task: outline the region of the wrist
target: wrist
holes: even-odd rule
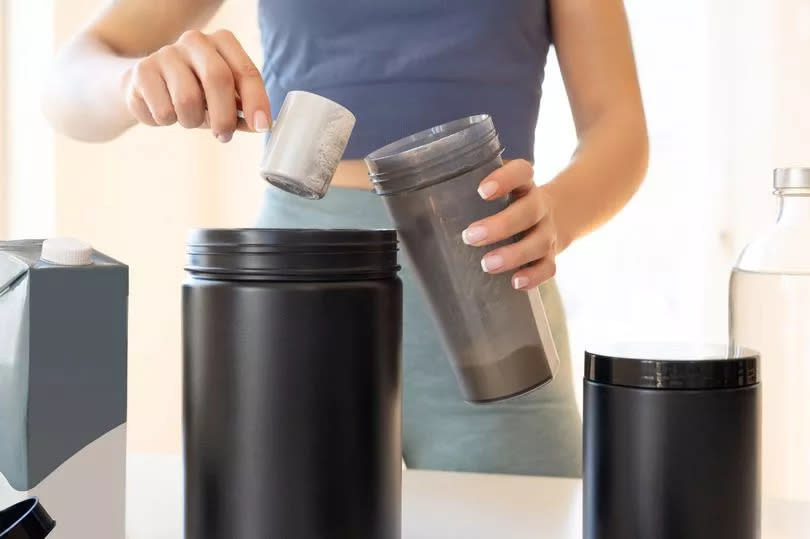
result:
[[[116,103],[115,102],[117,115],[122,123],[124,123],[129,128],[137,123],[137,119],[130,110],[128,102],[129,89],[131,84],[133,74],[133,70],[137,62],[137,59],[129,58],[120,58],[120,71],[115,89]]]
[[[553,221],[556,232],[556,253],[558,254],[567,248],[576,238],[572,232],[565,214],[565,206],[559,193],[552,182],[539,186],[539,188],[543,193],[547,210]]]

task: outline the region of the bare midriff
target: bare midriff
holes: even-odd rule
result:
[[[345,160],[340,162],[332,181],[330,185],[344,188],[363,189],[368,190],[372,188],[368,174],[368,170],[365,164],[362,160]]]
[[[368,170],[365,164],[362,160],[345,160],[340,162],[330,185],[344,188],[365,189],[367,190],[372,188],[368,174]]]

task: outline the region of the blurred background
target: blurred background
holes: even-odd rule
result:
[[[648,178],[638,195],[616,219],[560,256],[558,274],[569,319],[576,379],[581,376],[582,353],[589,343],[618,340],[704,340],[725,342],[727,329],[727,287],[731,264],[744,244],[773,218],[771,171],[775,166],[810,165],[810,0],[684,0],[677,2],[626,0],[650,130],[651,158]],[[262,150],[261,135],[238,133],[230,144],[219,144],[208,131],[137,127],[110,144],[77,143],[52,132],[41,114],[38,95],[55,49],[86,23],[102,2],[96,0],[48,1],[0,0],[0,239],[67,235],[81,238],[130,265],[129,448],[137,452],[179,453],[181,404],[180,292],[186,230],[197,226],[251,227],[265,187],[257,172]],[[548,63],[537,132],[536,181],[546,181],[565,165],[575,146],[574,128],[553,50]],[[209,27],[232,29],[258,64],[260,57],[255,0],[228,0]]]

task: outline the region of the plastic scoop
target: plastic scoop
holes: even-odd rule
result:
[[[319,199],[324,196],[345,150],[355,123],[355,116],[346,108],[319,95],[301,91],[291,91],[286,96],[266,144],[264,157],[261,166],[261,176],[272,185],[291,193],[310,199]]]

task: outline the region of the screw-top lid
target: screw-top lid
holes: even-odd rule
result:
[[[810,189],[810,168],[806,167],[789,167],[787,168],[778,168],[774,170],[773,179],[774,189],[778,190],[794,188],[801,189]]]
[[[759,354],[749,349],[719,345],[657,344],[627,343],[604,347],[597,352],[585,351],[585,378],[593,382],[639,388],[662,389],[716,389],[745,387],[759,383]]]
[[[397,239],[395,230],[311,229],[199,229],[191,232],[188,239],[186,270],[199,278],[210,279],[262,280],[273,281],[321,281],[379,279],[394,277],[399,268],[397,264]]]
[[[52,238],[44,241],[42,245],[41,258],[44,261],[59,265],[72,266],[78,266],[89,265],[93,263],[93,249],[89,244],[80,240],[72,238]]]
[[[0,538],[7,539],[43,539],[55,528],[55,522],[36,498],[30,498],[14,505],[0,512]]]

